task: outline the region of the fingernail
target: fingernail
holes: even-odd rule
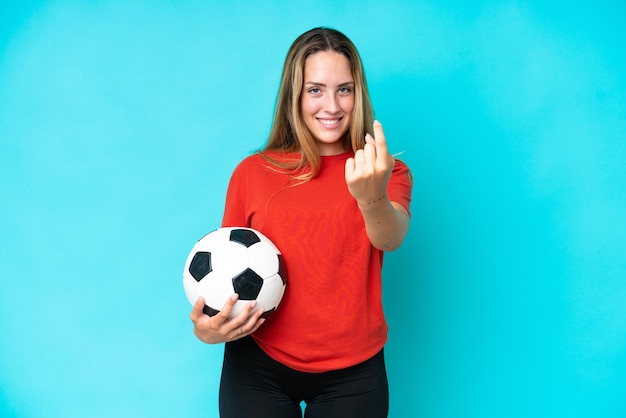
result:
[[[381,123],[377,120],[375,120],[373,124],[375,125],[373,126],[381,126]]]

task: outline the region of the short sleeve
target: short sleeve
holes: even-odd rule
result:
[[[387,190],[390,200],[399,204],[406,209],[410,216],[410,206],[413,181],[409,167],[403,162],[396,159],[396,160],[388,186]]]

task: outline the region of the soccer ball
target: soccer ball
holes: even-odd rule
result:
[[[191,304],[194,304],[199,296],[205,297],[204,313],[210,316],[217,314],[232,294],[237,293],[240,297],[233,307],[229,317],[237,316],[252,300],[258,301],[255,310],[262,307],[264,311],[262,317],[266,317],[273,313],[281,301],[286,285],[286,272],[280,251],[265,235],[251,228],[235,227],[224,227],[213,231],[203,237],[194,245],[186,261],[183,273],[183,284],[186,295]]]

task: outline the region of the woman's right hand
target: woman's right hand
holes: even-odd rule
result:
[[[262,325],[265,319],[260,317],[263,313],[263,309],[259,309],[251,314],[252,311],[256,305],[256,301],[251,301],[243,310],[240,314],[232,318],[227,318],[238,299],[238,295],[234,293],[227,301],[219,313],[213,316],[206,315],[203,311],[205,304],[204,298],[200,297],[193,306],[190,316],[190,318],[194,325],[194,333],[198,339],[209,344],[213,344],[237,340],[253,333]]]

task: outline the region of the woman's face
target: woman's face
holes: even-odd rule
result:
[[[321,51],[311,55],[305,60],[303,90],[300,104],[304,123],[313,135],[321,155],[335,155],[346,151],[341,140],[350,125],[351,116],[354,106],[354,90],[355,84],[351,73],[349,60],[342,54],[332,51]]]

